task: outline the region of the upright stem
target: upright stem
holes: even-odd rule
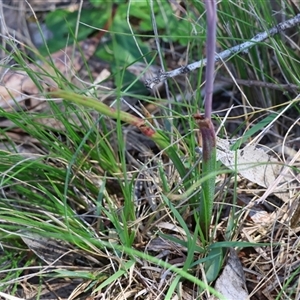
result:
[[[210,120],[212,111],[212,100],[213,90],[214,76],[215,60],[216,38],[216,25],[217,21],[216,8],[216,4],[215,0],[205,0],[206,12],[207,22],[206,55],[207,61],[205,79],[206,77],[205,90],[205,118]]]
[[[209,232],[212,216],[215,189],[216,169],[216,140],[214,128],[211,120],[213,87],[214,79],[214,73],[215,61],[214,59],[216,43],[216,24],[217,20],[216,13],[216,4],[215,0],[205,0],[207,16],[207,36],[206,49],[207,63],[205,77],[206,82],[205,87],[205,112],[204,117],[198,113],[194,117],[196,122],[199,127],[201,133],[203,154],[202,161],[202,176],[207,179],[203,181],[199,206],[199,223],[205,242],[209,242]]]

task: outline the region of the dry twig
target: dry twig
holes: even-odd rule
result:
[[[259,33],[250,40],[239,45],[235,46],[220,53],[215,55],[215,62],[218,63],[228,59],[237,53],[244,52],[248,49],[254,46],[258,43],[263,41],[272,36],[295,26],[300,23],[300,14],[297,14],[295,17],[280,23],[275,26],[268,31],[266,31]],[[176,77],[176,76],[189,73],[206,65],[207,63],[207,58],[193,63],[176,69],[169,72],[161,72],[155,77],[149,80],[145,81],[146,87],[152,89],[158,84],[166,80],[166,79]]]

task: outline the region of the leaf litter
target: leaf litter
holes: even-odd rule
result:
[[[257,184],[262,187],[266,188],[273,193],[279,198],[285,202],[289,201],[291,197],[291,190],[297,188],[298,184],[295,182],[297,175],[287,171],[293,166],[287,167],[278,159],[266,153],[263,148],[258,148],[258,146],[252,145],[246,145],[244,148],[236,150],[230,150],[231,146],[235,144],[238,141],[233,141],[217,138],[217,159],[230,169],[238,173],[245,178],[252,182]],[[291,160],[291,164],[295,163],[295,161],[300,160],[300,152],[298,152],[296,156]],[[264,195],[264,199],[260,198],[259,202],[263,202],[266,198]]]

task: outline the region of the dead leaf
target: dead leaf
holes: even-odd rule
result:
[[[21,235],[23,242],[27,245],[29,249],[37,255],[42,260],[49,265],[65,264],[69,265],[73,265],[75,260],[81,256],[76,254],[72,248],[68,243],[64,243],[55,239],[43,237],[38,234],[26,232]]]
[[[5,72],[1,79],[0,94],[0,107],[4,109],[16,107],[16,104],[21,102],[27,99],[31,96],[40,94],[40,91],[33,80],[27,73],[30,72],[41,72],[38,66],[32,64],[28,64],[28,71],[29,72],[21,71],[16,71],[9,69]],[[55,88],[57,86],[55,82],[48,76],[44,76],[39,79],[36,79],[40,84],[44,91],[49,91],[49,87]],[[43,100],[44,98],[40,99]]]
[[[234,249],[230,249],[230,254],[228,258],[227,263],[222,273],[215,283],[215,289],[219,292],[227,299],[237,299],[242,300],[249,299],[249,295],[246,286],[246,282],[242,265]]]
[[[277,159],[267,154],[262,148],[258,148],[252,145],[245,146],[245,148],[234,151],[230,150],[231,145],[232,145],[236,142],[217,138],[217,159],[230,169],[237,172],[245,178],[267,189],[268,195],[272,192],[279,198],[285,202],[289,200],[290,198],[289,190],[296,187],[296,185],[290,183],[295,177],[288,173],[289,168],[284,167],[283,163]],[[293,163],[294,159],[290,162]]]
[[[232,170],[237,170],[239,174],[251,181],[263,187],[267,187],[275,180],[279,173],[282,167],[279,161],[274,158],[270,156],[261,149],[257,148],[252,145],[247,146],[240,150],[234,151],[230,150],[230,144],[225,140],[218,139],[217,152],[217,159],[221,161],[227,167]]]
[[[43,92],[55,89],[57,85],[51,78],[51,74],[57,76],[57,70],[65,77],[70,78],[81,69],[84,64],[94,53],[102,37],[108,29],[114,16],[117,8],[114,6],[111,17],[104,26],[103,30],[99,31],[96,35],[81,42],[75,47],[73,45],[60,50],[50,56],[49,63],[26,64],[27,70],[17,71],[10,69],[6,70],[1,78],[0,95],[0,107],[5,109],[16,107],[16,103],[19,103],[26,99],[28,99],[32,96],[41,94],[41,92],[29,74],[35,74],[36,80],[40,81],[43,91]],[[37,74],[42,74],[42,76],[38,76]],[[44,100],[42,97],[39,101]]]

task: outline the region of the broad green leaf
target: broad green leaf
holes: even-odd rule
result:
[[[207,282],[211,282],[215,280],[219,274],[220,270],[221,269],[224,256],[224,249],[220,248],[213,248],[209,253],[207,257],[208,259],[204,264],[205,273]]]

